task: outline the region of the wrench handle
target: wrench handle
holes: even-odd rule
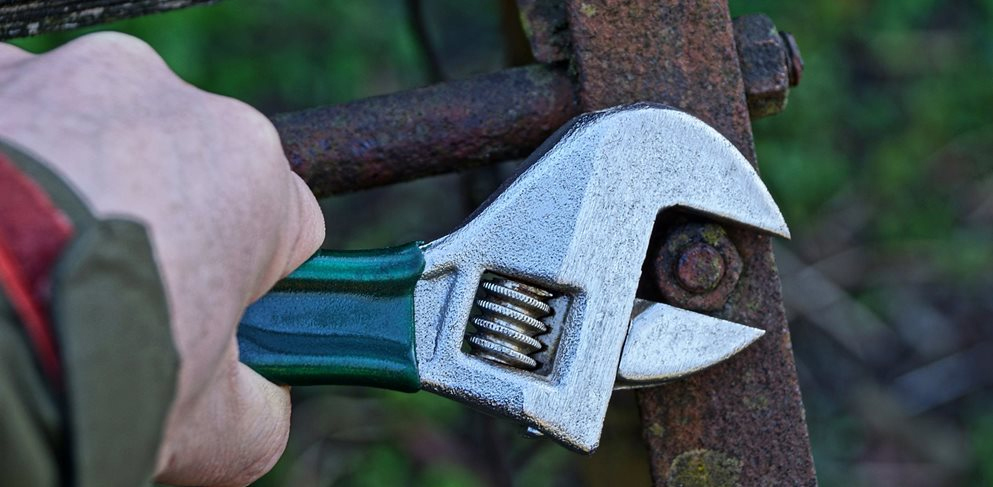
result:
[[[274,382],[291,385],[360,385],[415,392],[420,386],[414,342],[413,291],[425,265],[423,253],[416,242],[388,249],[354,251],[320,251],[246,310],[237,332],[241,361]]]

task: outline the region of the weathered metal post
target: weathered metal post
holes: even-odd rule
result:
[[[816,485],[801,399],[770,241],[767,237],[728,228],[728,234],[741,257],[743,268],[738,284],[716,316],[767,330],[766,335],[742,354],[703,373],[639,394],[645,438],[650,448],[655,485],[685,486],[690,485]],[[567,0],[569,29],[580,83],[580,103],[584,109],[591,110],[642,100],[662,102],[687,111],[703,119],[729,138],[750,161],[756,162],[747,102],[731,19],[725,0],[640,0],[621,3],[608,0]]]

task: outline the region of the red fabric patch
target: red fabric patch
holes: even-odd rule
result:
[[[56,387],[61,387],[61,367],[54,330],[50,320],[49,309],[51,274],[58,259],[73,233],[71,222],[52,202],[38,184],[19,171],[9,159],[0,153],[0,284],[20,317],[26,332],[43,371]]]

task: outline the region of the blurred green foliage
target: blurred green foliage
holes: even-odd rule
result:
[[[808,2],[731,1],[733,14],[767,13],[781,29],[795,33],[807,65],[802,83],[790,93],[789,109],[775,117],[756,121],[754,128],[762,173],[793,228],[794,241],[779,251],[797,258],[843,293],[831,303],[851,311],[834,321],[793,313],[794,339],[820,485],[993,485],[993,400],[981,364],[968,362],[965,392],[946,400],[906,395],[900,385],[928,374],[930,365],[967,356],[972,344],[992,341],[993,186],[993,0],[813,0]],[[267,113],[340,102],[424,85],[437,76],[426,67],[432,51],[439,59],[442,77],[455,78],[499,69],[506,58],[497,0],[421,1],[430,45],[422,46],[411,23],[409,4],[399,0],[327,1],[227,0],[218,4],[101,26],[134,34],[152,44],[175,71],[195,86],[247,101]],[[454,403],[430,396],[346,389],[295,390],[294,432],[285,458],[259,485],[504,485],[645,484],[648,474],[632,404],[612,406],[603,450],[591,459],[581,459],[553,445],[515,441],[513,428],[472,413]],[[326,201],[332,246],[385,245],[434,235],[456,224],[469,208],[460,207],[459,178],[450,176]],[[916,401],[929,406],[913,414],[893,409],[889,422],[874,415],[885,409],[868,390],[885,391],[897,405]],[[93,29],[15,41],[31,51],[45,51]],[[966,453],[960,462],[927,448],[930,443],[960,445]],[[790,269],[784,268],[784,289],[799,285]],[[845,344],[843,333],[850,334],[865,350]],[[928,343],[950,343],[936,352],[926,352]],[[920,328],[905,328],[916,319],[922,320]]]
[[[388,0],[368,0],[361,2],[325,1],[236,0],[144,17],[75,31],[17,40],[13,43],[35,52],[45,51],[86,33],[99,30],[115,30],[135,35],[153,46],[177,74],[198,87],[246,101],[266,112],[298,109],[395,91],[424,83],[425,77],[421,55],[412,34],[403,2]]]
[[[820,485],[993,485],[988,365],[974,347],[985,347],[991,338],[993,247],[993,7],[992,1],[885,0],[877,1],[836,0],[801,2],[731,1],[734,15],[763,11],[798,38],[806,65],[803,81],[790,95],[788,110],[776,117],[756,121],[754,128],[762,173],[794,230],[794,242],[778,250],[795,254],[808,265],[795,274],[784,268],[784,288],[799,286],[813,273],[844,293],[812,315],[794,312],[791,321]],[[872,406],[862,406],[867,385],[895,403],[892,409],[873,396]],[[838,345],[847,332],[865,347]],[[928,404],[910,413],[912,403]],[[925,385],[909,393],[908,384]],[[960,452],[969,458],[950,460]]]
[[[990,269],[993,264],[993,234],[989,228],[963,230],[956,184],[989,174],[993,164],[989,157],[993,132],[989,110],[993,103],[993,1],[890,0],[873,2],[851,1],[783,2],[767,1],[730,2],[735,15],[760,11],[771,16],[782,29],[796,33],[807,68],[801,85],[791,93],[787,111],[783,115],[755,123],[756,140],[763,174],[795,230],[819,224],[818,213],[841,192],[855,193],[874,212],[870,238],[895,251],[926,248],[929,259],[947,271],[966,278]],[[955,152],[969,159],[951,168],[935,162]],[[947,252],[948,243],[963,251]]]

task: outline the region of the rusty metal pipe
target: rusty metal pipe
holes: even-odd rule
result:
[[[273,121],[279,131],[291,166],[319,196],[390,184],[526,156],[557,128],[582,111],[578,99],[582,81],[570,73],[565,61],[510,69],[483,76],[340,104],[273,116]],[[750,118],[772,115],[784,109],[788,88],[788,79],[798,79],[802,63],[792,38],[781,38],[768,18],[759,14],[738,18],[734,25]],[[608,88],[630,87],[638,83],[612,80]],[[674,85],[654,87],[655,91],[672,91],[686,88]],[[648,77],[642,77],[641,82],[650,84]]]
[[[279,132],[292,169],[300,175],[318,196],[384,185],[526,156],[557,128],[579,113],[574,86],[562,65],[533,65],[505,70],[489,75],[335,105],[273,116],[272,120]]]

